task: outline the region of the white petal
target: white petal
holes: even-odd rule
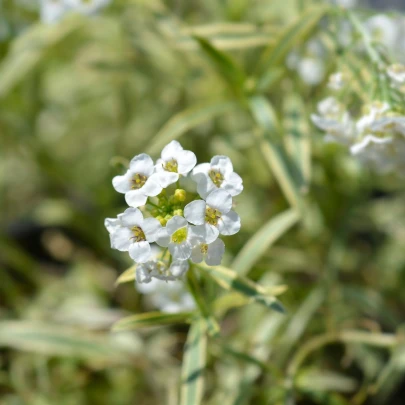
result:
[[[161,170],[163,171],[159,171],[153,176],[162,188],[166,188],[171,184],[173,184],[177,182],[179,178],[179,174],[174,172],[169,172],[165,170]]]
[[[174,140],[164,147],[162,151],[161,156],[164,161],[168,161],[174,158],[175,158],[176,153],[183,150],[183,149],[179,142],[175,140]]]
[[[207,232],[208,234],[208,239],[210,239],[214,238],[214,235],[218,236],[218,232],[212,231],[210,226],[206,226],[206,224],[195,226],[190,226],[187,241],[188,239],[193,247],[195,247],[194,246],[202,243],[206,243],[207,237]],[[215,227],[212,228],[216,229]]]
[[[135,262],[140,263],[144,263],[148,261],[150,259],[151,255],[151,249],[149,243],[145,241],[141,241],[143,242],[137,242],[130,245],[129,252],[130,256]]]
[[[130,246],[132,242],[131,238],[133,237],[132,233],[129,228],[124,227],[120,227],[115,230],[110,236],[111,243],[111,247],[120,251],[128,251],[129,247]]]
[[[230,176],[221,184],[221,188],[228,192],[231,196],[235,196],[240,194],[243,190],[243,185],[242,178],[237,174],[238,173],[232,172]]]
[[[178,173],[185,175],[186,174],[192,170],[196,164],[197,160],[195,155],[193,152],[184,150],[177,153],[178,171]]]
[[[212,166],[208,163],[205,163],[197,165],[194,169],[193,169],[191,177],[193,178],[193,180],[197,181],[197,178],[201,175],[209,176],[208,175],[209,171],[211,167]]]
[[[184,215],[187,221],[195,225],[203,225],[205,221],[205,217],[206,205],[205,201],[201,200],[196,200],[198,201],[193,201],[185,206],[184,211]]]
[[[190,258],[191,254],[192,248],[191,244],[187,241],[180,243],[170,243],[169,246],[169,250],[175,260],[186,260]]]
[[[216,209],[222,213],[220,214],[225,214],[231,210],[232,206],[232,198],[230,194],[224,190],[220,189],[218,189],[213,191],[213,192],[209,194],[206,200],[208,206]]]
[[[143,283],[150,283],[152,280],[150,273],[147,271],[147,267],[145,265],[141,264],[140,264],[136,266],[136,282],[140,284]]]
[[[135,174],[138,173],[142,174],[148,177],[151,176],[154,170],[154,165],[153,161],[150,156],[144,153],[143,153],[136,156],[131,160],[130,164],[130,168],[131,172]]]
[[[124,213],[117,215],[120,220],[123,226],[127,227],[140,226],[142,225],[143,220],[143,216],[141,211],[137,208],[129,208],[124,211]]]
[[[188,271],[189,267],[189,265],[187,261],[179,260],[174,260],[171,265],[170,267],[170,271],[174,277],[180,277]]]
[[[183,217],[176,215],[175,215],[168,221],[166,225],[167,232],[170,236],[171,235],[175,232],[181,228],[185,227],[188,225],[187,220]]]
[[[235,212],[231,210],[226,214],[222,215],[221,219],[218,221],[218,225],[219,231],[222,235],[231,235],[235,234],[239,231],[241,226],[240,219],[239,215]]]
[[[128,170],[124,175],[120,176],[115,176],[112,181],[113,186],[115,190],[121,193],[126,193],[131,190],[132,185],[131,181],[132,177],[132,173]]]
[[[117,218],[106,218],[104,222],[104,224],[109,233],[113,233],[117,228],[121,227],[121,221]]]
[[[170,237],[168,233],[166,228],[160,228],[157,233],[156,236],[156,242],[159,246],[164,247],[168,247],[170,241]]]
[[[148,242],[155,242],[157,235],[158,230],[162,227],[160,223],[157,219],[153,218],[147,218],[143,221],[142,228],[142,229]]]
[[[206,176],[200,175],[200,176],[196,178],[198,179],[197,184],[197,191],[201,198],[206,199],[209,194],[217,189],[217,187],[208,176]]]
[[[222,175],[224,176],[231,175],[229,174],[233,172],[233,166],[231,161],[227,156],[217,155],[212,158],[210,163],[212,168],[216,170],[219,170]]]
[[[353,145],[350,149],[351,153],[354,155],[356,155],[362,152],[370,143],[381,144],[391,143],[392,142],[392,138],[380,138],[370,135],[368,135],[363,138],[363,140]]]
[[[200,263],[204,260],[204,256],[202,252],[201,251],[201,244],[199,244],[193,247],[191,255],[191,260],[195,263]]]
[[[145,205],[148,197],[141,191],[143,190],[131,190],[125,194],[125,199],[128,205],[132,207],[139,207]]]
[[[205,243],[209,244],[215,241],[219,235],[219,231],[218,228],[212,225],[208,224],[204,224],[203,226],[205,229]]]
[[[158,195],[162,191],[162,187],[159,185],[158,181],[157,174],[153,174],[155,175],[150,176],[146,182],[140,190],[147,196],[149,196],[153,197]]]
[[[225,246],[224,242],[220,239],[218,238],[212,243],[208,245],[208,249],[207,254],[205,261],[209,266],[216,266],[221,264],[222,258],[225,251]]]

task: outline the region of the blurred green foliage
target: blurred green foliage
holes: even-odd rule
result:
[[[5,405],[178,404],[181,390],[183,405],[210,404],[214,405],[277,404],[402,404],[404,399],[405,349],[403,330],[405,303],[405,211],[403,179],[375,175],[358,165],[338,146],[325,144],[307,119],[325,92],[325,83],[310,88],[284,64],[286,55],[311,37],[320,36],[328,49],[327,70],[332,73],[339,65],[340,50],[331,39],[337,34],[336,10],[318,1],[283,0],[265,1],[202,1],[116,0],[98,16],[88,18],[72,14],[54,26],[39,24],[37,10],[28,2],[1,1],[0,24],[0,317],[0,402]],[[228,239],[225,266],[273,291],[276,285],[289,287],[280,298],[288,312],[282,315],[256,303],[246,305],[247,299],[203,278],[203,294],[220,326],[220,336],[207,337],[200,322],[193,323],[189,336],[187,324],[110,333],[111,325],[123,316],[149,310],[131,283],[114,287],[116,276],[131,265],[130,260],[111,249],[102,221],[124,210],[125,200],[112,189],[111,180],[136,153],[148,152],[156,159],[162,146],[176,137],[203,162],[216,154],[227,154],[244,180],[245,191],[237,200],[243,226],[239,234]],[[367,58],[358,57],[355,68],[368,72]],[[226,268],[221,282],[233,286]],[[183,386],[192,373],[197,373],[190,387]]]

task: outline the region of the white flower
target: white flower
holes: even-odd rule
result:
[[[394,150],[393,138],[381,138],[370,135],[366,135],[361,141],[353,145],[350,149],[352,155],[358,158],[361,162],[370,166],[374,169],[381,173],[386,173],[391,171],[395,168],[396,162],[392,158]]]
[[[189,270],[189,266],[188,261],[174,260],[169,267],[163,262],[156,259],[154,259],[146,262],[138,264],[136,268],[136,283],[150,283],[153,278],[166,281],[173,281],[178,279]]]
[[[65,0],[65,2],[70,9],[79,13],[86,15],[91,15],[97,12],[102,8],[108,5],[111,1],[112,0]]]
[[[152,305],[158,308],[163,312],[170,313],[177,313],[185,311],[192,311],[195,307],[195,303],[190,293],[185,288],[184,283],[178,280],[175,280],[169,283],[158,279],[152,279],[150,283],[135,283],[137,290],[143,294],[147,295]]]
[[[321,83],[324,78],[325,74],[325,68],[323,60],[319,58],[310,57],[302,58],[298,64],[297,70],[302,80],[307,84],[313,86]]]
[[[332,4],[335,4],[342,7],[347,8],[351,8],[357,5],[357,0],[331,0]]]
[[[379,42],[387,47],[387,48],[392,49],[396,47],[398,39],[400,32],[400,28],[397,21],[386,15],[380,14],[372,17],[368,19],[365,23],[365,28],[371,36],[373,41]]]
[[[40,13],[42,22],[49,24],[54,23],[60,20],[68,10],[66,3],[65,5],[65,0],[41,0],[40,5]]]
[[[318,114],[311,114],[311,120],[317,127],[326,132],[325,141],[328,142],[335,142],[347,145],[352,143],[354,136],[354,124],[349,113],[345,111],[342,105],[333,97],[328,97],[320,102],[318,105]]]
[[[218,189],[209,194],[206,201],[202,200],[193,201],[186,206],[184,210],[184,216],[189,222],[195,225],[204,225],[205,229],[205,243],[211,243],[218,237],[219,233],[223,235],[232,235],[237,233],[240,229],[240,220],[239,215],[232,210],[232,198],[230,194],[224,190]]]
[[[156,166],[156,171],[158,180],[161,187],[165,188],[179,180],[180,175],[186,176],[194,167],[197,161],[194,153],[183,149],[179,142],[173,140],[163,148],[161,155],[161,159],[158,160]]]
[[[151,250],[150,243],[154,242],[158,231],[161,227],[159,221],[154,218],[148,218],[144,219],[140,210],[135,208],[128,208],[123,214],[119,214],[117,219],[106,218],[105,225],[110,234],[111,247],[121,251],[128,251],[132,259],[139,263],[147,262],[151,256]]]
[[[170,252],[174,259],[181,260],[186,260],[190,258],[193,246],[198,242],[206,239],[204,227],[196,227],[190,226],[185,218],[177,215],[176,215],[167,222],[166,227],[159,230],[157,234],[156,243],[163,247],[168,247]]]
[[[390,108],[389,103],[376,101],[365,107],[366,113],[357,121],[356,125],[357,131],[361,134],[363,133],[367,135],[370,131],[372,126],[374,122],[385,116],[385,114]]]
[[[197,190],[200,196],[203,198],[207,197],[211,192],[217,189],[222,189],[228,192],[231,196],[235,196],[241,193],[243,189],[242,179],[238,174],[233,171],[233,166],[231,160],[225,156],[218,155],[213,157],[210,162],[197,165],[192,172],[192,177],[197,183]]]
[[[157,196],[162,191],[162,187],[159,185],[158,180],[154,171],[154,164],[152,160],[148,155],[144,153],[136,156],[131,160],[129,169],[123,176],[117,176],[113,178],[113,185],[116,190],[117,191],[125,194],[125,198],[128,205],[135,208],[146,204],[147,198]]]
[[[203,242],[196,244],[193,248],[191,256],[191,260],[195,263],[200,263],[204,260],[208,266],[216,266],[221,264],[222,258],[225,251],[225,245],[223,241],[219,238],[214,241],[213,243],[207,244]]]
[[[386,116],[375,120],[375,121],[370,124],[369,128],[373,133],[384,134],[389,134],[387,133],[395,134],[399,134],[405,136],[405,116]]]
[[[345,85],[344,76],[342,72],[337,72],[331,75],[330,76],[328,82],[328,87],[332,90],[338,91],[342,89],[344,86]]]
[[[387,68],[387,73],[389,77],[391,80],[392,87],[396,88],[400,90],[404,90],[405,80],[405,66],[401,64],[393,64]]]

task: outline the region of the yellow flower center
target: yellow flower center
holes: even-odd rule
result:
[[[187,235],[188,231],[187,232],[187,227],[182,227],[184,228],[181,228],[172,234],[171,238],[171,242],[179,244],[183,242],[187,239]]]
[[[216,209],[209,207],[207,207],[206,210],[205,218],[205,222],[211,225],[212,225],[216,226],[218,223],[218,221],[221,217],[221,212]]]
[[[146,239],[145,235],[143,231],[140,227],[136,226],[134,226],[131,230],[134,236],[130,239],[134,239],[136,243],[137,242],[145,241]]]
[[[219,188],[221,185],[224,179],[223,175],[217,170],[211,169],[209,172],[209,176],[214,184]]]
[[[147,180],[147,178],[145,175],[138,173],[134,175],[131,182],[132,182],[132,184],[131,188],[137,190],[135,189],[139,189],[143,187]]]
[[[200,250],[203,255],[207,254],[208,250],[208,244],[201,244],[200,246]]]
[[[164,167],[166,171],[173,172],[177,173],[178,171],[178,164],[176,160],[174,159],[169,160],[171,161],[166,162],[165,166]]]

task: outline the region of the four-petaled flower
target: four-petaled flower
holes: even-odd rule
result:
[[[138,264],[136,268],[136,283],[147,283],[151,282],[153,278],[166,281],[173,281],[178,279],[189,270],[189,265],[187,261],[175,260],[168,267],[164,262],[154,259],[146,262]]]
[[[180,175],[186,176],[196,165],[196,157],[194,153],[183,149],[179,142],[175,141],[171,141],[168,145],[163,148],[160,159],[158,159],[156,166],[156,174],[161,187],[165,188],[179,180]]]
[[[128,208],[123,214],[119,214],[117,219],[106,218],[105,222],[105,226],[110,233],[111,247],[121,251],[128,251],[132,259],[138,263],[143,263],[148,261],[151,256],[151,250],[150,243],[155,242],[157,233],[161,226],[158,220],[154,218],[148,218],[144,219],[140,210],[135,208]]]
[[[192,176],[197,183],[197,191],[202,198],[206,198],[211,192],[218,189],[222,189],[228,192],[231,196],[235,196],[241,193],[243,189],[242,179],[238,174],[233,171],[233,166],[231,161],[228,157],[219,155],[213,157],[210,162],[197,165],[192,172]]]
[[[135,208],[146,204],[147,198],[157,196],[162,191],[162,187],[158,183],[157,175],[154,172],[154,163],[148,154],[141,154],[136,156],[131,160],[129,168],[125,174],[121,176],[117,176],[113,178],[113,185],[116,190],[117,191],[125,194],[125,199],[128,205]]]
[[[157,234],[156,241],[157,244],[163,247],[168,247],[170,252],[174,259],[182,260],[186,260],[190,258],[193,246],[200,241],[205,240],[205,229],[201,227],[190,226],[185,218],[180,216],[176,215],[167,222],[166,227],[159,230]]]
[[[237,233],[240,229],[240,219],[238,214],[232,210],[232,198],[230,194],[224,190],[220,189],[212,192],[206,199],[206,201],[202,200],[193,201],[186,206],[184,210],[184,215],[187,221],[195,225],[204,225],[205,229],[205,236],[204,234],[205,243],[211,243],[217,238],[219,234],[226,235],[232,235]]]
[[[200,263],[204,260],[208,266],[216,266],[221,264],[222,258],[225,251],[225,245],[223,241],[219,238],[213,242],[209,244],[202,242],[195,245],[192,251],[191,260],[195,263]]]

